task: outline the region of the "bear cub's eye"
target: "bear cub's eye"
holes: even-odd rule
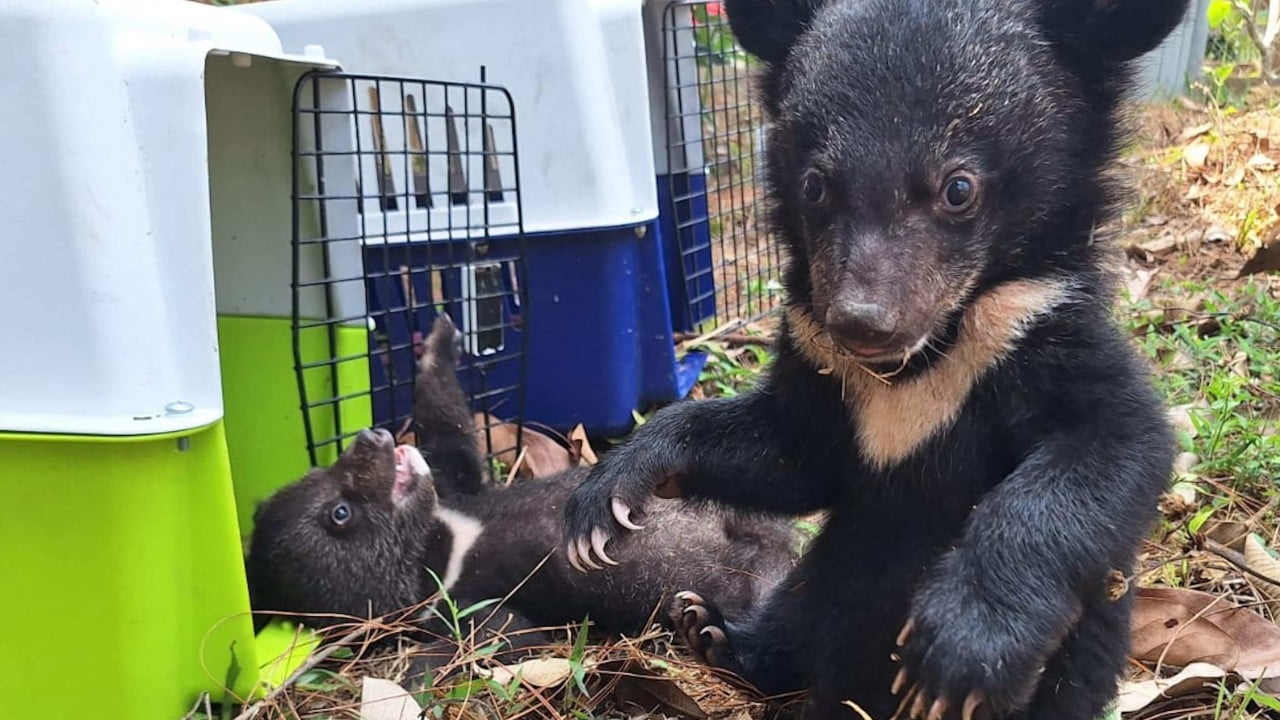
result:
[[[804,200],[811,205],[820,205],[826,197],[824,177],[817,170],[809,170],[803,176],[801,180],[801,190]]]
[[[333,506],[330,512],[330,518],[336,526],[341,527],[345,525],[350,519],[352,514],[349,506],[344,501]]]
[[[943,184],[940,196],[942,209],[952,213],[961,213],[970,209],[976,201],[978,193],[978,182],[976,177],[965,171],[958,171],[951,174]]]

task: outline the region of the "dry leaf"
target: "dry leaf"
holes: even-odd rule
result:
[[[1168,411],[1168,419],[1175,429],[1185,432],[1190,438],[1195,438],[1197,434],[1196,427],[1192,420],[1192,411],[1198,408],[1198,404],[1194,403],[1170,407]]]
[[[1185,143],[1198,137],[1212,130],[1213,126],[1213,122],[1206,122],[1198,125],[1189,127],[1183,130],[1178,139],[1178,143]]]
[[[1177,247],[1177,240],[1175,236],[1167,234],[1141,243],[1137,246],[1142,250],[1153,255],[1162,255],[1172,251]]]
[[[1126,287],[1131,302],[1137,303],[1146,297],[1158,270],[1154,269],[1137,269],[1127,273]]]
[[[366,676],[362,681],[361,702],[359,711],[361,720],[417,720],[424,711],[411,694],[395,682]]]
[[[490,668],[475,666],[474,669],[477,675],[486,678],[490,678],[501,684],[509,684],[518,676],[521,683],[529,687],[542,688],[554,687],[563,683],[573,675],[573,666],[568,659],[551,657],[549,658],[534,658],[512,665],[497,664]],[[597,661],[588,657],[582,663],[589,669],[593,669]]]
[[[1207,243],[1215,243],[1224,242],[1232,238],[1231,234],[1223,227],[1219,225],[1214,225],[1205,230],[1203,234],[1203,241]]]
[[[703,720],[709,716],[695,701],[675,684],[671,679],[655,676],[642,668],[628,667],[624,673],[619,674],[615,692],[615,701],[620,707],[633,706],[643,712],[664,717],[679,717]]]
[[[1233,356],[1229,365],[1231,371],[1238,376],[1246,379],[1250,377],[1248,359],[1248,355],[1242,351],[1238,351]]]
[[[1204,530],[1205,537],[1219,543],[1224,546],[1243,553],[1245,539],[1250,534],[1250,527],[1245,523],[1229,520],[1212,521]]]
[[[1195,360],[1180,348],[1169,352],[1162,351],[1157,355],[1162,364],[1167,370],[1174,371],[1183,371],[1192,369],[1197,367]]]
[[[1238,167],[1223,179],[1223,184],[1229,187],[1236,187],[1242,182],[1245,176],[1245,169]]]
[[[1177,455],[1174,462],[1174,473],[1178,475],[1183,475],[1190,474],[1193,468],[1199,464],[1199,458],[1195,453],[1187,452],[1182,452]]]
[[[1250,534],[1245,538],[1243,554],[1249,569],[1263,576],[1280,581],[1280,560],[1273,556],[1261,538],[1255,534]],[[1272,583],[1254,577],[1253,581],[1258,590],[1272,599],[1280,599],[1280,582]]]
[[[1265,154],[1257,153],[1250,158],[1247,162],[1247,167],[1264,172],[1273,171],[1276,167],[1276,162]]]
[[[574,466],[568,449],[549,436],[526,426],[521,433],[522,447],[516,448],[518,426],[514,423],[501,422],[483,413],[475,413],[473,417],[477,443],[482,452],[486,452],[486,427],[498,460],[511,469],[513,476],[523,478],[540,478],[567,471]]]
[[[1223,599],[1205,592],[1165,587],[1138,588],[1132,617],[1131,654],[1136,660],[1176,667],[1185,667],[1195,663],[1207,663],[1250,679],[1280,677],[1280,628],[1255,612],[1235,606]]]
[[[1210,151],[1210,147],[1208,143],[1202,140],[1198,140],[1184,148],[1183,153],[1183,158],[1189,167],[1199,170],[1204,168]]]
[[[1193,663],[1174,676],[1166,679],[1155,678],[1124,683],[1121,688],[1116,703],[1121,713],[1132,713],[1143,709],[1161,697],[1174,698],[1196,692],[1202,688],[1206,681],[1217,680],[1228,675],[1224,670],[1207,663]]]
[[[584,426],[580,423],[569,432],[570,450],[574,463],[581,466],[591,466],[598,463],[598,459],[587,437]]]

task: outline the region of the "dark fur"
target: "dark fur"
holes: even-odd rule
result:
[[[724,639],[691,633],[702,655],[770,693],[806,688],[809,717],[854,717],[847,700],[882,720],[907,696],[906,710],[957,718],[971,693],[981,693],[980,716],[1057,720],[1094,720],[1113,697],[1127,650],[1131,597],[1109,601],[1105,578],[1112,569],[1128,572],[1170,476],[1174,447],[1160,401],[1110,313],[1111,291],[1092,232],[1115,203],[1104,173],[1117,150],[1119,106],[1135,56],[1156,46],[1184,15],[1182,0],[728,0],[732,28],[746,49],[769,62],[761,81],[771,121],[767,173],[775,230],[791,256],[785,277],[790,313],[762,388],[733,398],[679,403],[660,412],[598,465],[566,506],[566,536],[571,542],[597,527],[626,538],[608,509],[613,496],[640,510],[655,491],[775,512],[832,511],[826,527],[793,575],[745,622],[717,618],[713,598],[685,616],[684,629],[724,628]],[[938,414],[939,429],[888,462],[869,455],[863,435],[891,436],[897,427],[871,427],[888,416],[858,411],[860,400],[928,381],[962,353],[960,327],[980,311],[1016,330],[958,397],[955,416],[920,401],[918,411]],[[978,201],[963,213],[941,207],[947,175],[958,168],[977,180]],[[1009,314],[1007,298],[1035,299],[1027,285],[1064,290],[1038,314]],[[820,203],[806,201],[803,177],[815,167],[825,180]],[[931,341],[902,366],[888,360],[925,334]],[[857,351],[871,371],[894,374],[887,390],[858,372]],[[894,639],[910,617],[915,627],[901,649]],[[904,693],[890,693],[901,670]]]
[[[467,487],[458,487],[457,475],[438,473],[421,477],[407,501],[397,508],[389,498],[395,471],[390,435],[362,432],[332,467],[316,469],[264,502],[258,509],[247,565],[254,610],[284,613],[326,613],[335,617],[308,620],[321,626],[345,616],[375,617],[424,602],[438,590],[424,566],[445,578],[454,535],[435,513],[437,504],[480,522],[485,529],[466,556],[465,568],[449,592],[461,608],[518,590],[495,617],[495,625],[515,619],[509,630],[564,625],[589,617],[600,631],[638,633],[677,589],[694,588],[724,603],[728,612],[741,614],[792,568],[794,534],[788,522],[733,510],[693,510],[671,500],[648,515],[649,531],[619,549],[625,556],[616,567],[587,576],[573,571],[556,547],[561,534],[561,512],[568,494],[583,478],[582,470],[505,487],[481,486],[469,474],[479,467],[478,452],[454,369],[454,327],[446,320],[439,320],[427,342],[427,358],[422,362],[415,410],[425,457],[431,467],[461,469]],[[354,514],[343,529],[328,520],[331,507],[344,501]],[[526,645],[543,639],[526,633],[519,644]],[[484,609],[472,621],[490,615]],[[666,614],[656,619],[670,625]]]

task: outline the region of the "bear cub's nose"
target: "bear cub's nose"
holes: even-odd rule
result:
[[[382,428],[370,429],[367,428],[360,431],[358,437],[359,441],[376,446],[384,446],[392,443],[394,439],[390,432]]]
[[[895,345],[895,333],[897,329],[897,317],[881,305],[869,303],[837,303],[830,306],[826,313],[824,324],[827,330],[838,344],[850,352],[861,355],[870,356],[884,355],[899,350]]]

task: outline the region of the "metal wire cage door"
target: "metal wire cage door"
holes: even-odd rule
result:
[[[676,319],[684,330],[697,333],[724,332],[755,321],[776,309],[781,301],[782,250],[767,233],[763,189],[756,179],[764,141],[764,117],[754,98],[751,74],[754,62],[735,42],[720,2],[675,0],[666,6],[663,16],[663,44],[666,90],[668,167],[671,174],[671,199],[687,317]]]
[[[447,314],[461,333],[464,345],[458,376],[470,398],[489,458],[514,450],[510,432],[500,442],[492,431],[499,417],[520,427],[524,411],[526,313],[523,234],[514,105],[506,90],[498,86],[316,71],[301,78],[294,92],[293,246],[293,333],[295,365],[311,462],[332,461],[350,438],[371,423],[402,437],[413,428],[413,392],[417,361],[436,315]]]

